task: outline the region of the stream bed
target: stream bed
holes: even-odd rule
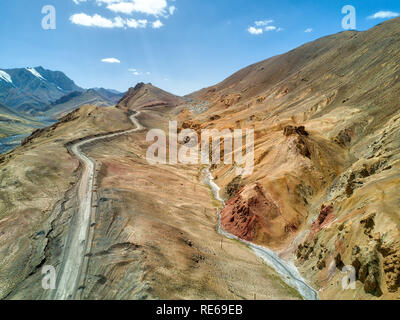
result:
[[[221,224],[221,215],[219,210],[218,215],[218,230],[220,234],[230,239],[236,240],[246,245],[269,266],[273,268],[281,277],[284,282],[298,291],[305,300],[318,300],[318,294],[302,277],[293,262],[284,260],[279,257],[277,253],[269,249],[249,242],[241,239],[238,237],[224,230]],[[215,183],[212,175],[208,168],[203,170],[205,182],[211,189],[215,199],[223,205],[221,206],[225,206],[225,202],[220,196],[220,187]]]

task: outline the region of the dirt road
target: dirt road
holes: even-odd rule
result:
[[[87,251],[91,244],[90,227],[92,219],[92,202],[95,162],[80,150],[85,145],[93,142],[139,131],[143,129],[136,117],[141,113],[139,112],[129,118],[136,128],[122,132],[110,134],[105,136],[87,139],[73,145],[71,149],[73,153],[80,161],[83,166],[83,170],[78,189],[78,200],[79,206],[78,211],[73,219],[69,234],[64,249],[64,255],[61,267],[58,271],[57,286],[52,297],[55,300],[62,300],[75,299],[77,291],[80,285],[81,275]]]

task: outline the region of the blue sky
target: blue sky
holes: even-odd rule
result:
[[[400,13],[400,0],[307,1],[303,0],[141,0],[1,0],[0,5],[0,69],[41,65],[47,69],[63,71],[79,85],[86,88],[95,87],[113,88],[123,91],[141,81],[148,82],[174,93],[182,95],[216,83],[247,65],[290,50],[302,44],[326,35],[343,31],[341,10],[344,5],[352,5],[356,8],[357,30],[365,30]],[[46,30],[42,29],[42,7],[50,4],[56,8],[56,30]],[[370,17],[379,12],[383,12],[375,18]],[[116,60],[120,63],[109,63]]]

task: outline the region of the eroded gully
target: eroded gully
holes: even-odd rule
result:
[[[269,249],[244,240],[224,230],[221,224],[221,212],[219,209],[218,216],[218,232],[227,238],[236,240],[246,245],[269,266],[271,267],[281,276],[282,280],[290,286],[298,291],[305,300],[318,300],[318,294],[301,276],[293,262],[283,260],[278,255],[278,254]],[[211,188],[214,198],[224,207],[226,202],[221,198],[219,193],[220,189],[218,185],[215,183],[212,175],[208,168],[203,169],[205,183]]]

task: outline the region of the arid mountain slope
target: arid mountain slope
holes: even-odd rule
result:
[[[115,98],[119,96],[117,94],[111,95],[111,93],[108,93],[109,99],[106,95],[106,90],[102,91],[104,95],[93,89],[82,91],[77,91],[73,92],[68,95],[64,96],[50,104],[48,110],[46,110],[44,114],[48,117],[57,119],[84,105],[90,105],[99,107],[103,107],[112,106],[116,104]]]
[[[0,105],[0,138],[20,134],[28,134],[38,127],[44,126],[42,122],[26,115],[25,114],[21,114],[1,104]]]
[[[38,119],[18,112],[0,104],[0,154],[7,152],[11,150],[20,144],[21,140],[27,136],[33,131],[38,128],[43,128],[55,122],[47,119],[42,118]]]
[[[217,231],[217,203],[213,202],[210,191],[203,183],[200,167],[194,166],[166,165],[149,165],[146,159],[146,151],[150,144],[146,139],[146,130],[134,136],[125,136],[98,146],[93,145],[85,150],[93,158],[97,159],[102,165],[98,174],[96,203],[98,207],[96,215],[95,237],[92,249],[93,255],[89,260],[87,281],[81,295],[86,299],[252,299],[298,299],[299,295],[279,278],[276,273],[258,259],[249,249],[237,242],[221,238]],[[150,128],[166,127],[168,119],[176,116],[174,112],[166,113],[166,107],[148,107],[141,111],[139,120]]]
[[[97,141],[81,150],[96,162],[93,202],[94,223],[90,225],[93,235],[86,271],[79,285],[81,299],[297,299],[299,295],[242,243],[224,238],[218,232],[217,212],[219,205],[201,179],[202,165],[150,165],[146,160],[146,151],[151,144],[146,140],[146,130],[154,128],[167,129],[169,120],[178,120],[180,128],[192,128],[199,132],[201,128],[236,129],[255,128],[255,170],[250,176],[236,176],[236,165],[214,164],[211,169],[226,201],[221,220],[223,228],[239,237],[276,250],[283,259],[293,259],[303,275],[318,292],[321,299],[398,299],[400,292],[400,192],[399,152],[400,138],[399,75],[400,19],[394,19],[365,32],[346,32],[321,39],[284,54],[246,68],[216,86],[199,91],[183,100],[150,85],[140,84],[130,90],[117,107],[101,108],[86,106],[67,115],[57,125],[35,132],[16,150],[0,157],[0,297],[8,299],[49,298],[52,294],[41,287],[41,266],[53,265],[59,273],[69,228],[73,228],[78,205],[77,188],[83,168],[68,150],[71,144],[86,138],[132,128],[129,116],[135,111],[140,111],[139,120],[147,129],[143,131]],[[357,280],[355,289],[343,290],[344,266],[355,268]]]
[[[202,182],[201,167],[177,166],[153,166],[148,164],[145,157],[149,144],[145,131],[96,142],[83,148],[86,154],[96,161],[95,183],[93,193],[93,209],[96,222],[91,225],[94,235],[89,254],[87,268],[79,288],[80,299],[232,299],[300,299],[299,294],[283,282],[276,273],[262,262],[246,247],[235,241],[223,239],[217,232],[217,203],[213,202],[210,190]],[[36,132],[14,151],[0,158],[1,203],[0,230],[0,297],[6,299],[49,299],[52,291],[41,289],[41,268],[45,265],[54,266],[59,274],[69,229],[74,227],[78,205],[77,188],[80,182],[82,167],[68,150],[72,142],[112,131],[128,130],[131,126],[128,117],[134,111],[123,107],[98,108],[86,106],[67,115],[56,125]],[[142,108],[139,121],[149,128],[168,127],[168,120],[177,117],[177,111],[173,108],[162,105]],[[129,106],[136,101],[127,101]]]
[[[398,212],[400,184],[399,164],[400,126],[400,109],[398,98],[400,91],[400,62],[398,54],[400,47],[400,19],[393,19],[365,32],[345,32],[320,39],[287,53],[253,65],[238,72],[216,86],[189,95],[200,104],[208,103],[208,110],[200,114],[182,111],[179,117],[183,127],[204,128],[255,128],[255,169],[251,177],[236,177],[233,166],[220,164],[214,168],[217,183],[224,188],[228,204],[222,214],[222,223],[226,229],[241,237],[282,251],[282,255],[290,257],[292,253],[296,254],[299,267],[321,293],[322,298],[399,298],[400,276],[400,216]],[[354,265],[358,278],[356,290],[342,290],[342,267]]]
[[[0,102],[17,111],[33,114],[37,114],[46,109],[51,102],[61,97],[74,91],[84,91],[63,73],[59,71],[53,71],[45,69],[42,67],[24,68],[6,69],[0,70]]]
[[[42,289],[41,282],[41,268],[43,264],[52,265],[57,268],[60,264],[65,239],[77,208],[76,188],[79,181],[81,168],[79,162],[71,156],[67,148],[69,142],[81,139],[85,137],[110,132],[129,129],[132,125],[125,113],[115,108],[99,108],[87,106],[73,112],[51,127],[36,131],[12,152],[0,156],[0,271],[0,298],[12,297],[15,289],[23,298],[47,298],[50,292]]]
[[[134,88],[130,88],[127,94],[119,101],[118,105],[119,107],[128,108],[132,110],[138,110],[142,108],[149,107],[162,106],[173,107],[181,104],[185,101],[181,98],[155,87],[151,84],[138,83]]]

